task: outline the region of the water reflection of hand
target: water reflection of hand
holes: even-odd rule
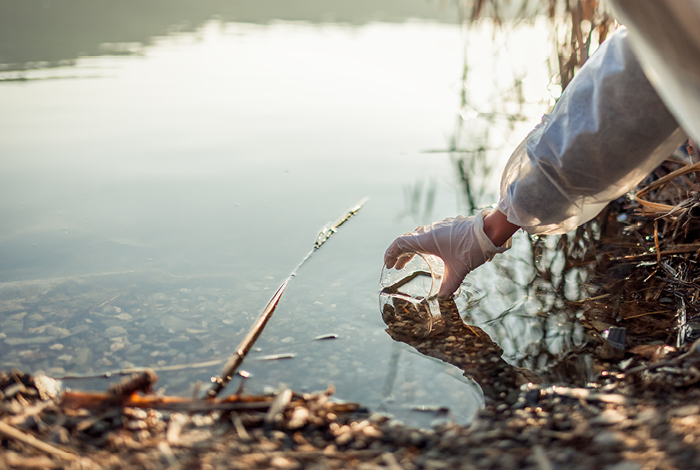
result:
[[[388,247],[384,259],[387,268],[394,267],[398,270],[402,269],[410,260],[415,252],[432,254],[441,257],[445,264],[445,274],[438,295],[443,298],[449,297],[457,290],[464,278],[469,272],[492,258],[495,254],[503,252],[511,246],[496,247],[484,232],[484,218],[489,212],[481,211],[477,215],[470,217],[459,216],[455,218],[448,218],[429,225],[419,227],[414,231],[399,237]]]
[[[529,382],[541,382],[540,378],[530,371],[513,367],[500,357],[504,351],[480,328],[465,324],[454,301],[450,300],[438,300],[440,316],[431,315],[427,302],[415,303],[394,296],[391,302],[384,304],[382,316],[388,327],[386,331],[394,340],[411,345],[421,353],[454,365],[463,370],[466,377],[474,379],[481,387],[486,397],[494,400],[509,401],[514,399],[521,384]]]

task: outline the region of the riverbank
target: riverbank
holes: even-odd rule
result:
[[[607,374],[607,383],[585,388],[526,386],[513,405],[489,402],[470,426],[463,427],[446,423],[429,430],[410,428],[383,415],[329,401],[329,392],[290,397],[290,405],[284,412],[272,413],[267,409],[232,412],[221,409],[200,413],[139,408],[102,405],[96,408],[74,408],[57,399],[41,400],[30,382],[19,392],[16,387],[2,401],[2,451],[0,461],[2,468],[155,468],[279,468],[444,469],[530,468],[535,469],[568,468],[594,469],[691,468],[697,464],[700,433],[699,404],[700,392],[693,386],[674,384],[679,374],[692,376],[700,365],[700,354],[696,350],[674,365],[626,374]],[[33,435],[42,445],[22,438]],[[13,387],[4,383],[3,393]]]

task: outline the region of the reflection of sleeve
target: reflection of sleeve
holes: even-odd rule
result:
[[[628,44],[626,30],[622,29],[609,37],[572,80],[551,114],[546,116],[513,153],[502,175],[499,209],[507,215],[508,220],[531,233],[548,234],[567,232],[597,215],[608,202],[621,196],[635,186],[687,138],[645,77]]]

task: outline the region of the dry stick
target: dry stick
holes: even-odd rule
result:
[[[661,261],[661,257],[658,238],[658,219],[654,220],[654,240],[657,258],[657,262],[660,263]]]
[[[235,352],[228,360],[220,377],[215,378],[211,389],[206,393],[210,397],[216,397],[227,385],[248,354],[255,342],[261,334],[270,317],[271,317],[281,297],[292,278],[295,277],[297,272],[320,247],[336,232],[338,228],[352,217],[360,210],[367,200],[367,197],[346,212],[334,224],[329,227],[324,227],[319,234],[311,250],[302,260],[278,289],[269,302]]]
[[[226,386],[241,364],[262,332],[265,326],[275,309],[282,295],[288,284],[288,280],[286,280],[277,291],[258,318],[256,322],[243,340],[239,345],[234,354],[228,360],[220,377],[216,378],[213,387],[206,393],[210,397],[216,397]]]
[[[78,455],[64,451],[44,442],[29,434],[23,432],[1,421],[0,422],[0,433],[49,454],[57,456],[65,460],[74,461],[81,459]]]
[[[679,176],[690,173],[700,170],[700,162],[693,164],[687,165],[657,180],[650,184],[646,187],[641,190],[636,194],[635,199],[640,198],[649,192],[669,182]]]
[[[186,412],[231,411],[268,412],[274,399],[268,396],[256,396],[256,395],[241,397],[233,395],[217,400],[195,400],[184,397],[146,395],[146,396],[135,394],[118,405],[122,407]],[[68,390],[64,392],[61,404],[64,408],[72,410],[85,409],[103,409],[109,407],[114,407],[113,397],[106,393],[100,392],[80,392]],[[328,410],[337,414],[356,411],[360,405],[355,403],[331,403]],[[290,403],[289,407],[301,406],[307,402],[301,398],[297,397]]]
[[[628,320],[654,314],[665,313],[669,313],[673,311],[671,310],[660,310],[656,311],[648,312],[623,318],[623,320]]]
[[[341,459],[345,461],[355,458],[361,459],[366,458],[375,458],[382,455],[382,451],[365,449],[359,450],[348,449],[340,451],[317,451],[301,452],[293,450],[289,451],[261,452],[256,452],[245,454],[249,457],[264,457],[267,459],[278,456],[297,459],[302,459],[306,460],[311,459],[316,460],[320,458],[336,459]]]
[[[688,244],[681,244],[679,245],[672,246],[665,250],[659,252],[660,256],[663,257],[676,254],[695,253],[700,252],[700,245]],[[639,253],[641,254],[629,255],[620,257],[610,258],[610,261],[633,261],[647,259],[657,258],[657,253]]]
[[[178,371],[187,369],[204,368],[216,365],[223,363],[225,359],[216,359],[208,361],[194,363],[152,367],[130,367],[122,369],[92,374],[69,374],[62,376],[52,377],[57,380],[74,380],[94,378],[110,378],[114,376],[122,376],[142,372],[149,370],[156,372],[171,371]]]

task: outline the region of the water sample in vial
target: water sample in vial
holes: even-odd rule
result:
[[[437,256],[420,253],[415,253],[412,259],[401,270],[383,267],[380,280],[381,293],[389,295],[399,295],[409,297],[416,300],[430,299],[437,296],[444,274],[444,262]]]
[[[419,253],[415,253],[412,259],[401,269],[383,267],[380,282],[381,289],[379,298],[380,310],[384,321],[388,326],[398,321],[411,324],[416,328],[425,330],[424,334],[428,334],[432,329],[434,317],[440,313],[437,297],[444,274],[444,262],[437,256]]]

